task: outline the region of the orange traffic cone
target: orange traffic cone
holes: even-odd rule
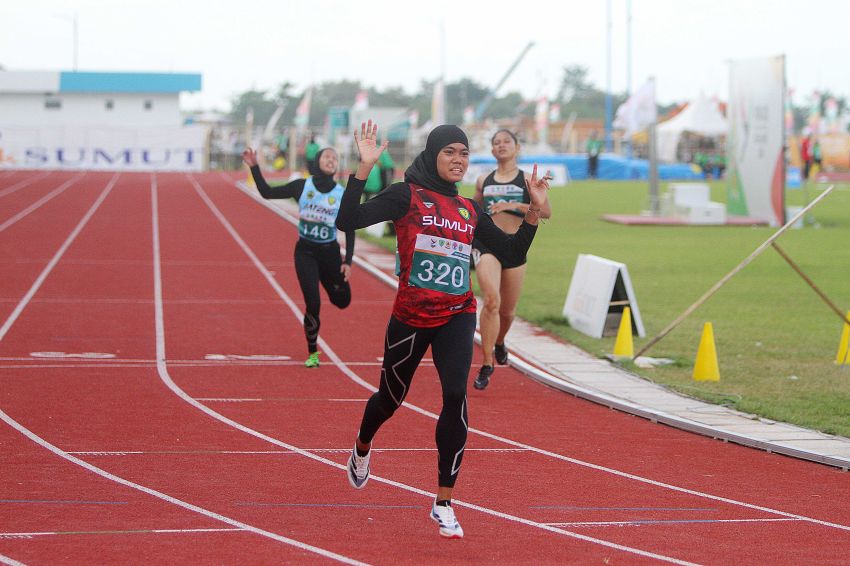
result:
[[[699,345],[693,373],[693,379],[697,381],[719,381],[720,377],[714,338],[712,323],[708,322],[704,324],[702,336]]]
[[[836,357],[835,363],[838,365],[850,364],[850,323],[846,322],[850,319],[850,311],[848,311],[840,338],[838,351]]]
[[[631,315],[629,307],[625,307],[623,311],[615,342],[613,355],[617,357],[626,357],[630,358],[634,356],[632,332]]]

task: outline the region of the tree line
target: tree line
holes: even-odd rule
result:
[[[392,87],[381,90],[364,84],[360,81],[342,80],[314,84],[308,125],[313,128],[323,127],[330,108],[335,106],[348,108],[352,106],[358,93],[365,90],[368,94],[370,107],[403,107],[418,112],[420,124],[426,122],[431,117],[431,102],[435,81],[422,80],[416,93],[406,93],[402,87]],[[587,68],[579,65],[562,67],[562,75],[556,95],[549,102],[560,106],[560,119],[565,120],[575,113],[578,119],[605,120],[605,92],[589,81]],[[285,81],[274,91],[248,90],[231,98],[229,117],[236,123],[245,123],[249,107],[253,110],[255,124],[265,124],[281,103],[286,106],[279,125],[293,125],[296,109],[305,91],[296,91],[293,83]],[[490,88],[467,77],[445,84],[445,99],[446,119],[448,123],[462,124],[464,108],[478,106],[488,94]],[[535,110],[535,101],[526,100],[520,92],[512,91],[495,97],[481,118],[500,119],[521,116],[533,117]],[[795,131],[799,131],[807,122],[809,114],[813,111],[808,105],[792,105]],[[612,93],[612,105],[613,111],[627,99],[627,93]],[[678,104],[658,105],[658,115],[663,116]],[[841,113],[849,105],[845,96],[835,96]],[[820,102],[822,107],[832,94],[825,92]],[[820,108],[822,116],[825,109]]]

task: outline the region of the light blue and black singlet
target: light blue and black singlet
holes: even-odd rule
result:
[[[322,244],[333,242],[337,240],[337,231],[335,223],[345,188],[338,184],[330,191],[323,193],[315,187],[312,177],[307,178],[298,201],[299,207],[299,221],[298,228],[300,237],[313,243]]]

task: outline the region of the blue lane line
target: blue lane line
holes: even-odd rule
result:
[[[556,526],[590,527],[607,526],[648,525],[706,523],[748,523],[771,522],[781,522],[800,521],[803,519],[779,517],[781,518],[729,519],[707,519],[701,520],[697,519],[689,520],[636,520],[616,521],[594,522],[578,523],[580,522],[569,522],[547,523]]]
[[[568,506],[549,505],[547,506],[529,506],[533,509],[553,509],[589,511],[717,511],[717,509],[711,508],[665,508],[643,507],[590,507]]]
[[[422,509],[421,505],[373,505],[351,504],[308,504],[286,503],[271,503],[249,502],[236,502],[235,505],[240,506],[276,507],[328,507],[351,508],[384,509]]]
[[[85,501],[63,500],[26,500],[4,499],[0,499],[0,503],[27,503],[50,504],[65,504],[72,505],[76,504],[81,505],[125,505],[129,503],[125,501]]]

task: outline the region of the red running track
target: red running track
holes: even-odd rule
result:
[[[603,408],[533,382],[512,369],[500,367],[489,390],[469,392],[471,434],[454,502],[467,536],[461,541],[442,541],[428,515],[436,481],[433,416],[439,409],[439,386],[433,366],[426,363],[417,374],[407,403],[376,437],[372,480],[362,492],[349,487],[343,469],[365,402],[377,382],[383,333],[394,291],[362,269],[355,268],[351,308],[322,307],[322,367],[307,371],[299,311],[304,307],[291,265],[296,229],[234,187],[231,179],[219,174],[193,175],[17,172],[0,178],[0,285],[0,468],[0,563],[293,562],[432,563],[436,561],[536,563],[846,563],[850,539],[850,486],[846,472],[708,439]]]

